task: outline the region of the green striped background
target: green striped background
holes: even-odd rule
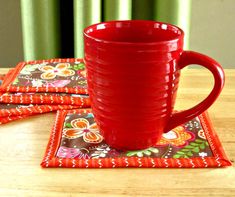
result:
[[[85,27],[94,23],[111,20],[128,19],[133,19],[154,20],[166,22],[174,24],[182,28],[185,32],[185,49],[189,48],[190,13],[191,9],[191,0],[72,0],[67,1],[51,0],[21,0],[22,29],[23,35],[24,57],[25,60],[45,59],[59,57],[83,57],[83,30]]]

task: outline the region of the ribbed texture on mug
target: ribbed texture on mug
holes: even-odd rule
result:
[[[120,43],[104,42],[90,38],[85,36],[85,61],[87,69],[89,93],[91,100],[91,105],[98,125],[107,142],[112,146],[123,149],[134,149],[138,147],[144,148],[155,143],[160,137],[173,109],[180,74],[177,68],[177,62],[182,51],[182,40],[177,40],[173,42],[161,43],[158,45],[139,43]]]

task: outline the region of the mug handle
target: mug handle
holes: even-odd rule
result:
[[[191,64],[197,64],[202,66],[208,69],[213,74],[214,80],[214,86],[212,90],[208,96],[201,102],[195,106],[187,110],[182,111],[180,112],[176,112],[172,114],[164,131],[167,132],[180,125],[194,118],[199,115],[207,109],[212,105],[219,95],[224,85],[224,72],[221,66],[221,65],[211,58],[205,55],[196,52],[190,51],[183,51],[181,55],[178,63],[179,69],[183,69],[185,67]]]

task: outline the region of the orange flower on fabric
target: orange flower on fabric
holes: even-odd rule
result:
[[[75,71],[68,68],[69,66],[69,64],[67,63],[60,63],[58,64],[54,67],[50,65],[46,65],[41,67],[40,69],[43,73],[41,74],[41,78],[44,79],[53,79],[57,76],[67,77],[69,76],[73,76],[75,73]]]
[[[65,128],[63,131],[63,137],[70,139],[75,139],[81,137],[83,137],[83,140],[88,143],[98,143],[102,142],[103,138],[100,134],[96,123],[94,123],[90,125],[88,121],[89,120],[87,120],[83,118],[79,118],[71,121],[71,124],[72,128]]]
[[[179,126],[168,132],[163,134],[161,140],[155,145],[165,145],[170,144],[174,146],[179,147],[187,145],[188,141],[194,139],[195,136],[190,131],[190,133],[185,131],[184,127],[180,126]]]

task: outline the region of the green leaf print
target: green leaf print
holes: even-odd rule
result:
[[[204,140],[198,139],[196,139],[195,142],[200,143],[204,142]]]
[[[189,157],[193,156],[193,154],[190,150],[188,153],[187,151],[187,156],[191,156]]]
[[[199,147],[194,147],[196,148],[192,149],[193,152],[198,153],[200,151]],[[199,146],[200,146],[200,145],[199,144]]]
[[[72,123],[66,123],[65,126],[65,128],[73,128],[71,124]]]
[[[72,67],[70,63],[67,68],[69,69],[73,69],[73,65]]]
[[[193,146],[189,145],[185,147],[187,149],[191,149],[195,147]]]
[[[160,151],[156,148],[150,147],[152,148],[145,149],[143,150],[129,151],[126,153],[126,156],[130,157],[133,156],[141,157],[145,156],[149,156],[153,153],[157,153]]]
[[[178,159],[179,157],[180,159],[181,155],[176,155],[178,154],[174,155],[174,158]]]
[[[181,155],[184,155],[185,153],[180,151],[176,152]]]
[[[160,151],[156,148],[150,147],[148,150],[154,153],[158,153]]]
[[[27,75],[29,75],[37,69],[38,69],[38,64],[33,65],[29,64],[27,64],[27,66],[26,64],[20,72],[20,74]]]
[[[19,79],[17,77],[12,84],[15,85],[19,83]]]
[[[85,69],[85,64],[83,63],[79,63],[81,64],[75,64],[73,67],[74,70],[81,70]]]
[[[198,153],[203,150],[208,146],[209,146],[207,141],[198,139],[196,139],[195,142],[192,142],[188,145],[176,152],[176,154],[172,157],[175,158],[188,158],[193,156],[193,153]]]
[[[205,144],[203,143],[201,144],[200,145],[200,149],[205,149]]]

